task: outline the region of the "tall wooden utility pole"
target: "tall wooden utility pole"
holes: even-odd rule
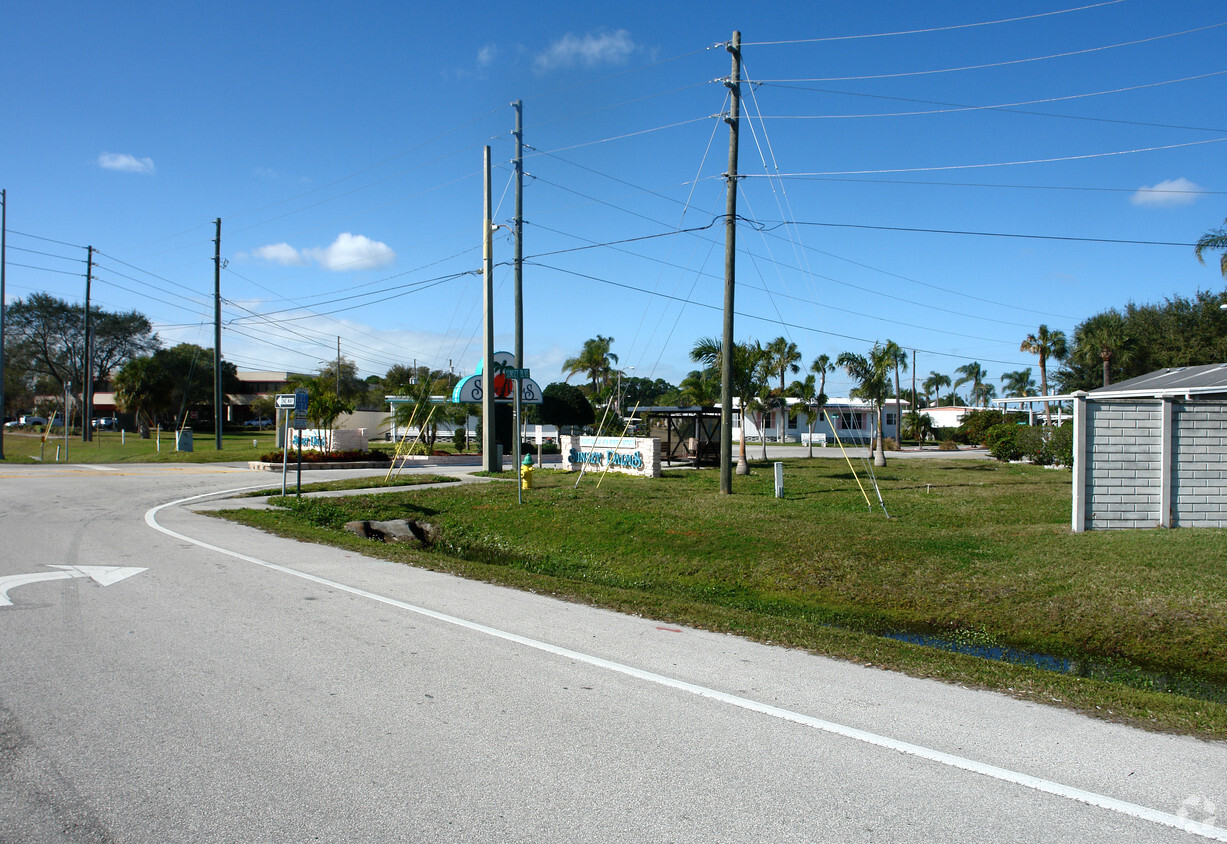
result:
[[[522,266],[522,219],[523,185],[522,102],[518,100],[512,104],[515,111],[515,154],[514,167],[515,173],[514,250],[514,295],[515,369],[524,369],[523,336]],[[522,381],[516,378],[513,409],[513,423],[515,431],[513,442],[513,471],[520,473],[521,450],[522,412],[521,401]]]
[[[87,267],[84,310],[84,348],[83,352],[84,366],[82,385],[83,398],[82,403],[82,442],[89,442],[92,438],[92,391],[93,384],[92,371],[92,331],[90,307],[91,302],[92,264],[92,246],[87,246]],[[70,422],[67,405],[65,409],[65,435]]]
[[[732,68],[730,77],[725,83],[731,94],[730,114],[725,118],[730,128],[730,140],[727,179],[726,216],[725,286],[721,371],[721,422],[720,445],[721,455],[720,478],[720,493],[732,494],[732,383],[734,352],[734,314],[736,227],[736,197],[738,174],[738,142],[740,99],[740,32],[734,31],[728,49],[732,56]]]
[[[220,279],[221,259],[220,254],[221,232],[221,221],[219,217],[215,222],[216,229],[215,248],[215,314],[214,337],[214,374],[215,432],[216,450],[222,450],[223,416],[224,412],[223,403],[221,357],[221,310]]]
[[[489,472],[502,472],[501,461],[496,459],[496,448],[493,345],[494,335],[493,290],[493,247],[491,178],[491,149],[487,144],[484,148],[484,205],[483,228],[483,321],[482,428],[483,470]]]

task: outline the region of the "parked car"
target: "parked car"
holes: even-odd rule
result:
[[[19,418],[19,423],[24,426],[47,425],[47,421],[45,417],[33,415],[24,415]]]
[[[243,427],[260,429],[262,430],[272,428],[274,424],[272,420],[266,417],[259,417],[245,421]]]
[[[117,426],[117,420],[113,417],[107,417],[105,418],[96,418],[92,420],[92,428],[99,430],[114,430]]]

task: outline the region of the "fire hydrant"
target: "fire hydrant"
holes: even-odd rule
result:
[[[520,469],[521,485],[521,490],[532,490],[532,478],[534,470],[533,463],[533,459],[531,455],[526,455],[523,459]]]

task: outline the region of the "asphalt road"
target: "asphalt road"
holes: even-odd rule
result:
[[[0,467],[0,589],[13,604],[0,607],[0,842],[524,841],[699,842],[1172,841],[1227,840],[1227,745],[1149,734],[1063,710],[580,606],[272,537],[195,512],[215,491],[270,484],[271,476],[235,467]],[[59,578],[22,583],[8,578],[40,573]]]

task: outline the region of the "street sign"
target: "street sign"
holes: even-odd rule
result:
[[[275,398],[276,408],[281,409],[293,409],[295,406],[295,394],[277,394]]]
[[[527,367],[522,369],[507,369],[503,371],[503,375],[508,378],[519,380],[522,379],[526,379],[530,377],[530,371]]]
[[[292,421],[292,426],[296,429],[302,430],[308,427],[308,416],[309,398],[307,390],[300,388],[295,390],[294,397],[294,415]]]

